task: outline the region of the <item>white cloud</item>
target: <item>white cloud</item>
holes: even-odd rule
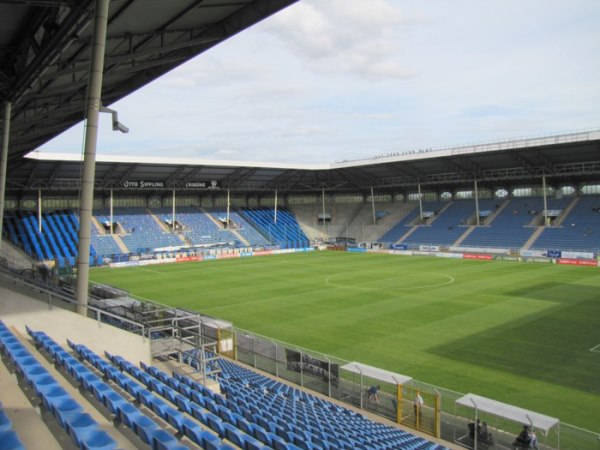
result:
[[[411,76],[411,71],[406,68],[402,62],[397,60],[395,51],[398,35],[409,22],[398,7],[391,2],[383,0],[371,0],[367,4],[360,0],[331,0],[318,3],[300,2],[275,17],[266,28],[283,40],[312,67],[322,72],[341,70],[362,77],[379,79],[386,78],[402,79]]]
[[[600,1],[516,0],[430,0],[418,2],[401,0],[303,0],[234,37],[115,104],[120,120],[132,130],[128,136],[112,132],[107,118],[100,127],[99,153],[194,156],[264,161],[323,162],[364,157],[375,154],[557,132],[600,125],[600,27],[596,26],[600,10]],[[43,148],[47,150],[81,152],[83,130],[77,127]]]

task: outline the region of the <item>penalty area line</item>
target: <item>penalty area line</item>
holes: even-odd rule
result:
[[[600,344],[599,344],[595,346],[590,349],[589,351],[592,352],[600,353]]]

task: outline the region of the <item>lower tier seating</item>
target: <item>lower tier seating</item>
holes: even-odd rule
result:
[[[187,448],[200,448],[218,450],[246,449],[309,450],[363,449],[376,450],[400,449],[417,450],[444,450],[442,446],[394,427],[372,422],[359,413],[251,371],[223,358],[213,361],[221,370],[221,394],[188,377],[177,373],[169,374],[157,368],[142,363],[138,366],[119,356],[106,353],[103,358],[83,345],[68,341],[65,349],[45,333],[27,328],[28,333],[41,353],[51,360],[69,380],[94,400],[104,415],[110,418],[118,429],[127,429],[139,440],[140,448],[181,450]],[[78,448],[110,450],[117,447],[115,440],[97,424],[94,420],[37,361],[4,325],[0,329],[0,347],[14,363],[22,377],[36,390],[45,408],[53,414]],[[0,437],[4,433],[0,414]]]

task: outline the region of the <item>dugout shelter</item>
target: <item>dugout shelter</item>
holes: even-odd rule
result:
[[[472,417],[471,421],[467,424],[460,420],[455,421],[455,441],[474,449],[501,448],[527,448],[525,443],[519,443],[517,437],[525,428],[536,435],[537,444],[530,443],[529,448],[560,449],[560,423],[559,419],[487,398],[475,394],[469,393],[456,400],[456,411],[471,412],[459,417]],[[485,423],[488,429],[484,432],[481,431],[481,427]]]

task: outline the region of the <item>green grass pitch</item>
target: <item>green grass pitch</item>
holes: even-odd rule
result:
[[[308,253],[115,269],[98,269],[91,272],[91,280],[123,288],[138,296],[170,305],[186,308],[231,321],[237,327],[350,361],[354,360],[410,376],[419,380],[464,393],[471,392],[560,418],[564,422],[600,432],[600,272],[594,268],[508,262],[490,262],[343,252],[314,252]]]

